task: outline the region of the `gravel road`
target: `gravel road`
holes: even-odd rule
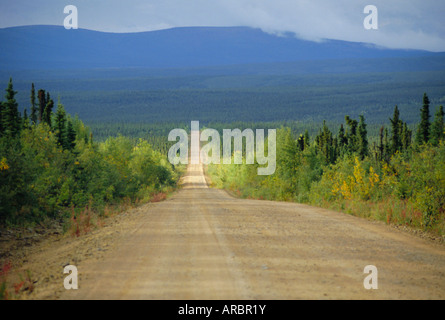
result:
[[[142,206],[116,218],[106,226],[80,238],[62,237],[56,241],[49,239],[22,256],[22,269],[32,271],[36,279],[35,289],[28,299],[445,299],[445,246],[400,231],[383,224],[332,211],[294,203],[237,199],[220,190],[208,188],[201,165],[190,165],[182,182],[183,187],[168,200]],[[63,286],[63,265],[75,264],[79,273],[79,290],[65,290]],[[366,275],[363,270],[368,264],[377,267],[377,289],[365,289],[364,282]]]

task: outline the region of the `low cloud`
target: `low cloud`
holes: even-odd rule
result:
[[[80,28],[111,32],[137,32],[187,26],[246,26],[255,27],[271,33],[294,32],[298,37],[310,40],[331,39],[374,43],[378,45],[394,48],[404,48],[423,49],[433,51],[445,51],[445,24],[442,16],[445,11],[445,2],[433,0],[373,0],[372,2],[356,0],[190,0],[131,0],[127,1],[115,0],[73,0],[69,3],[78,6]],[[51,24],[62,25],[64,4],[58,0],[16,0],[0,2],[0,27],[39,24]],[[367,4],[373,4],[378,8],[379,30],[364,30],[363,21],[366,16],[362,11]]]

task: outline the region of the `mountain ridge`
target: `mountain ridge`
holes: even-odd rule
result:
[[[60,26],[39,25],[4,28],[0,30],[0,42],[8,44],[0,48],[0,68],[7,70],[40,69],[118,68],[182,68],[239,65],[240,64],[277,63],[289,62],[363,58],[380,58],[437,56],[437,53],[419,50],[397,49],[386,49],[372,44],[329,39],[319,42],[299,39],[288,34],[279,36],[267,33],[261,30],[248,27],[185,27],[133,33],[117,33],[96,31],[84,29],[67,30]]]

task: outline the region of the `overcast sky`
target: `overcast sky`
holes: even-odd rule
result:
[[[66,5],[73,5],[77,6],[79,28],[110,32],[135,32],[187,26],[245,26],[256,27],[272,33],[293,32],[302,39],[317,40],[326,38],[353,41],[368,42],[392,48],[403,48],[424,49],[434,51],[445,51],[445,0],[265,0],[0,0],[0,28],[15,26],[44,24],[62,25],[65,17],[63,10]],[[362,10],[369,4],[377,6],[378,12],[378,30],[364,30],[363,21],[367,15]]]

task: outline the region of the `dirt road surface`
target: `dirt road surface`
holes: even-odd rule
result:
[[[38,278],[32,299],[445,299],[445,247],[395,229],[383,224],[328,210],[293,203],[236,199],[221,190],[208,188],[201,165],[190,165],[183,181],[183,188],[166,201],[143,206],[118,219],[111,225],[80,238],[62,239],[55,244],[50,242],[26,258],[23,268],[37,269],[39,265],[47,271],[34,271]],[[63,267],[67,264],[76,264],[79,274],[79,290],[65,290],[63,286]],[[364,269],[368,264],[377,267],[378,289],[364,289],[365,276]]]

